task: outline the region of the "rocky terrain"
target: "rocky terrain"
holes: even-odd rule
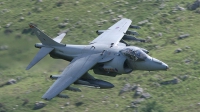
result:
[[[200,112],[200,68],[200,43],[200,20],[200,0],[108,0],[54,0],[50,1],[44,0],[15,0],[8,0],[6,1],[0,1],[0,93],[0,112],[21,112],[26,111],[53,112],[57,111],[70,112],[134,112]],[[170,68],[168,71],[134,71],[130,74],[126,74],[115,77],[108,77],[99,75],[95,75],[92,71],[89,71],[94,77],[108,81],[114,84],[115,88],[106,90],[84,87],[86,86],[74,86],[80,88],[82,92],[63,91],[60,96],[49,101],[42,100],[41,97],[54,81],[48,78],[50,75],[59,74],[69,63],[62,60],[55,60],[48,56],[27,72],[25,69],[38,50],[34,48],[34,44],[39,42],[37,38],[28,26],[29,22],[34,24],[46,33],[53,38],[65,31],[67,34],[62,43],[69,44],[87,44],[97,37],[96,30],[104,30],[122,18],[128,18],[132,20],[134,24],[142,27],[137,32],[137,37],[147,40],[145,43],[135,42],[127,42],[128,44],[138,46],[149,50],[150,55],[167,63]]]

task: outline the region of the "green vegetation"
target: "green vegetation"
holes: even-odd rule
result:
[[[137,110],[141,112],[196,112],[200,111],[200,76],[199,78],[200,70],[200,52],[200,34],[199,29],[200,15],[196,12],[199,8],[193,11],[187,10],[186,6],[194,1],[188,0],[99,0],[53,0],[49,1],[45,0],[9,0],[5,1],[1,0],[0,3],[0,76],[0,112],[11,111],[22,112],[37,111],[41,112],[58,111],[77,112],[81,111],[100,112],[132,112]],[[63,94],[67,94],[70,98],[55,98],[50,101],[44,101],[46,106],[37,110],[33,110],[36,101],[43,101],[41,97],[53,82],[48,77],[53,74],[59,74],[59,70],[65,68],[69,62],[61,60],[54,60],[48,56],[30,70],[26,71],[25,69],[38,50],[34,48],[34,44],[39,42],[37,38],[29,29],[28,23],[34,23],[42,30],[52,37],[57,36],[57,33],[63,30],[70,29],[65,38],[62,42],[68,44],[87,44],[97,36],[95,31],[106,29],[113,24],[122,16],[131,19],[134,25],[143,20],[148,20],[148,23],[142,25],[142,29],[138,30],[139,36],[141,38],[149,39],[148,43],[128,42],[129,44],[138,46],[149,50],[152,56],[167,63],[170,67],[170,71],[158,71],[154,72],[142,71],[135,71],[130,74],[126,74],[115,77],[109,77],[97,75],[90,71],[93,76],[110,82],[114,84],[115,88],[106,90],[102,90],[80,86],[75,86],[80,88],[83,92],[76,93],[64,90]],[[134,84],[139,84],[146,92],[150,93],[152,97],[138,104],[136,108],[131,107],[131,102],[135,100],[134,91],[126,92],[119,96],[118,94],[122,87],[127,83]],[[181,80],[178,84],[159,85],[163,82],[174,79],[175,76]],[[18,83],[11,85],[3,85],[10,79],[16,79]],[[179,35],[190,34],[189,38],[178,39]],[[177,5],[185,8],[185,11],[175,10]],[[174,53],[177,48],[183,49],[181,53]],[[187,79],[180,78],[187,75]],[[63,27],[61,23],[67,23]]]

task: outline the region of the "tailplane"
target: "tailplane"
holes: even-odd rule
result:
[[[32,29],[42,44],[40,45],[43,45],[39,48],[41,48],[38,53],[37,53],[33,59],[27,67],[26,70],[30,69],[31,68],[42,59],[52,51],[53,51],[55,46],[65,46],[65,45],[60,43],[66,34],[64,33],[60,35],[53,39],[52,39],[47,35],[39,29],[32,24],[28,25],[31,27],[29,28],[33,28]]]
[[[63,33],[53,39],[55,41],[59,43],[60,43],[66,34],[67,33]]]
[[[27,66],[26,70],[29,70],[31,68],[43,58],[53,50],[55,48],[42,47],[39,51],[35,56],[28,66]]]

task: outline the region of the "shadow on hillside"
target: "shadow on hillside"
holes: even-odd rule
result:
[[[5,82],[4,84],[0,84],[0,88],[6,85]]]
[[[77,107],[83,105],[85,103],[81,102],[78,102],[74,104],[77,106]]]
[[[28,28],[23,29],[21,33],[24,34],[26,34],[31,33],[29,34],[34,35],[34,33],[30,27]],[[29,23],[31,24],[37,27],[37,25],[33,23]]]
[[[22,34],[26,34],[31,33],[29,34],[34,35],[34,33],[31,28],[24,28],[26,29],[22,30]]]

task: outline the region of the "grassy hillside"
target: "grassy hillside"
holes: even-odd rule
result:
[[[145,112],[196,112],[200,111],[200,99],[199,95],[200,89],[200,71],[199,67],[200,55],[199,51],[200,49],[200,34],[199,29],[200,15],[196,12],[199,8],[193,11],[187,10],[187,5],[195,2],[191,0],[108,0],[80,0],[76,1],[72,0],[51,0],[51,2],[46,0],[9,0],[5,1],[1,0],[0,3],[0,89],[0,112],[11,111],[17,112],[28,111],[51,112],[57,111],[72,112],[80,112],[84,111],[95,112],[130,112],[134,111]],[[28,23],[35,23],[40,29],[45,31],[49,36],[54,37],[61,31],[68,29],[70,30],[62,42],[69,44],[87,44],[97,36],[95,31],[106,29],[117,21],[123,17],[128,18],[132,20],[134,25],[143,20],[148,20],[146,24],[141,25],[142,29],[136,31],[140,34],[138,37],[149,40],[146,43],[128,42],[129,44],[145,48],[150,51],[150,55],[165,62],[170,66],[170,70],[166,71],[158,71],[154,72],[142,71],[135,71],[130,74],[126,74],[115,77],[110,77],[95,75],[91,70],[90,72],[94,77],[108,81],[114,84],[115,88],[106,90],[102,90],[80,86],[75,86],[83,91],[79,93],[68,91],[64,91],[63,94],[67,94],[71,98],[55,98],[50,101],[45,101],[40,98],[54,81],[50,80],[49,76],[53,74],[59,74],[59,71],[66,67],[68,62],[61,60],[54,60],[48,56],[27,72],[25,69],[38,50],[34,48],[34,44],[39,41],[29,28]],[[151,94],[151,98],[147,99],[134,107],[131,103],[140,97],[134,97],[135,91],[131,91],[118,95],[122,87],[127,83],[139,85],[147,92]],[[41,109],[33,110],[34,106],[37,101],[42,101],[47,105]],[[8,85],[3,85],[10,79],[18,80],[16,84]],[[165,84],[177,78],[178,84]],[[179,35],[189,34],[188,38],[179,39]],[[178,48],[182,49],[180,53],[174,53]],[[178,7],[182,7],[186,9],[181,12]]]

